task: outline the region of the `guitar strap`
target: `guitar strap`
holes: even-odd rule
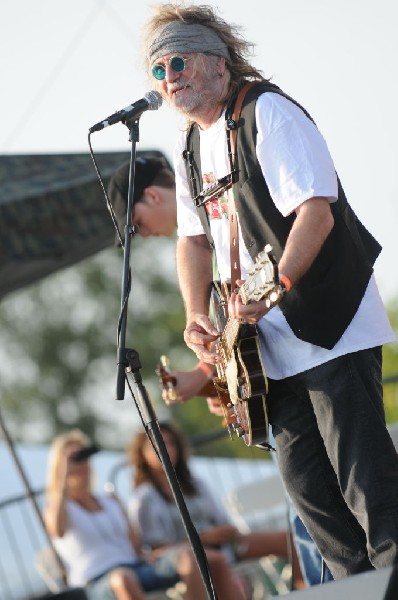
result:
[[[233,187],[237,179],[235,170],[236,158],[236,142],[241,110],[246,94],[258,81],[246,82],[238,93],[235,102],[227,107],[225,116],[226,120],[226,130],[228,154],[230,165],[230,173],[234,175],[232,186],[227,192],[228,196],[228,210],[230,225],[230,253],[231,275],[231,290],[236,288],[236,279],[240,279],[241,275],[239,252],[239,246],[238,225]],[[204,191],[199,192],[197,181],[201,182],[200,161],[200,141],[198,128],[193,123],[188,130],[186,140],[186,147],[182,154],[183,158],[186,163],[187,173],[191,194],[197,208],[200,219],[210,245],[214,249],[215,245],[212,236],[205,206]]]
[[[230,226],[230,257],[231,279],[231,292],[236,288],[236,280],[241,279],[241,273],[239,251],[239,235],[234,190],[235,182],[227,191],[228,197],[228,211]],[[228,152],[231,174],[236,170],[236,145],[237,131],[239,124],[239,120],[243,102],[245,95],[256,82],[252,81],[246,83],[239,92],[235,103],[234,104],[232,116],[230,116],[230,112],[227,108],[226,115],[226,123]]]

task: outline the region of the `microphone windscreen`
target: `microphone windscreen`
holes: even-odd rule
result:
[[[149,110],[158,110],[162,105],[163,99],[160,93],[154,90],[152,90],[148,92],[144,96],[147,101],[149,106],[148,105]]]

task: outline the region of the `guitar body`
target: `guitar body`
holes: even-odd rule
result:
[[[267,379],[261,356],[257,327],[250,324],[240,324],[234,319],[228,318],[228,302],[230,293],[227,284],[213,281],[210,300],[210,318],[217,329],[222,333],[214,348],[219,357],[217,365],[217,377],[206,384],[198,394],[213,397],[218,396],[224,412],[225,421],[230,433],[234,433],[241,437],[247,446],[260,446],[271,450],[268,440],[268,423],[266,403],[266,396],[268,389]],[[279,282],[276,262],[271,253],[271,246],[266,246],[256,259],[256,264],[239,291],[243,303],[247,304],[254,300],[264,299],[269,306],[278,299],[281,289]],[[176,381],[171,377],[167,357],[162,357],[158,373],[161,377],[163,387],[172,400]]]
[[[257,328],[255,325],[244,324],[240,327],[238,339],[234,349],[234,356],[238,366],[237,395],[239,399],[247,399],[256,395],[265,394],[268,388],[266,375],[262,361]]]
[[[231,431],[238,434],[248,446],[268,443],[268,423],[265,399],[267,388],[267,380],[261,357],[257,329],[255,325],[246,324],[239,327],[238,336],[230,351],[226,351],[222,336],[215,348],[221,359],[217,367],[218,377],[213,381],[227,412],[226,420]],[[220,331],[224,331],[228,320],[227,309],[229,294],[228,286],[219,282],[213,282],[210,306],[210,315],[214,324]]]
[[[257,395],[245,400],[239,400],[237,404],[233,406],[236,425],[231,427],[244,442],[248,446],[263,446],[268,449],[269,448],[268,431],[268,421],[265,395]]]
[[[243,400],[239,400],[235,405],[231,402],[227,386],[221,382],[217,377],[214,380],[210,381],[199,391],[197,395],[207,397],[207,396],[218,397],[224,413],[224,425],[228,427],[230,434],[236,434],[241,437],[247,446],[258,445],[262,445],[268,449],[268,426],[265,399],[265,395],[256,395],[250,398]],[[156,371],[161,378],[162,386],[171,400],[175,399],[175,390],[176,380],[170,374],[169,361],[166,356],[161,356],[160,363]]]
[[[247,399],[255,395],[267,393],[267,381],[265,371],[262,362],[256,325],[244,324],[239,326],[237,339],[230,349],[226,349],[222,335],[220,341],[216,345],[216,350],[221,359],[221,363],[218,369],[218,376],[219,382],[229,383],[228,388],[232,401],[239,399]],[[228,321],[227,309],[229,297],[229,289],[227,284],[214,281],[212,285],[210,304],[210,317],[218,330],[224,332]],[[235,376],[229,382],[228,379],[230,374]]]

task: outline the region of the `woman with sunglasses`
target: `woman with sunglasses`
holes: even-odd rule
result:
[[[55,438],[51,447],[49,461],[47,494],[44,519],[48,532],[65,567],[68,584],[74,587],[84,587],[89,600],[145,600],[146,596],[145,591],[165,589],[175,584],[179,578],[177,574],[171,572],[166,576],[158,575],[150,565],[143,561],[139,551],[139,541],[128,521],[124,508],[116,496],[107,494],[95,494],[92,490],[91,480],[92,476],[89,458],[90,452],[90,441],[80,430],[74,429]]]

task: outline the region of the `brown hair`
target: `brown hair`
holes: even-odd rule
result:
[[[168,422],[164,422],[160,426],[161,433],[165,432],[171,436],[177,448],[177,459],[174,468],[178,481],[184,493],[191,496],[197,493],[193,477],[188,465],[189,449],[187,441],[180,430],[174,425]],[[135,467],[133,481],[135,488],[146,482],[150,483],[163,495],[162,491],[159,487],[153,473],[150,468],[145,459],[143,450],[147,437],[146,433],[143,431],[137,434],[133,439],[128,449],[128,457],[129,463]]]
[[[228,48],[230,56],[226,61],[231,76],[228,95],[231,98],[241,85],[243,79],[255,79],[264,80],[263,74],[249,63],[246,57],[252,52],[254,45],[243,38],[240,32],[240,26],[229,24],[216,14],[215,10],[210,5],[189,6],[177,3],[169,4],[159,4],[154,6],[154,13],[151,19],[147,22],[144,32],[144,40],[143,44],[146,69],[148,70],[148,47],[156,31],[171,22],[180,21],[188,24],[193,23],[201,24],[215,31]]]

